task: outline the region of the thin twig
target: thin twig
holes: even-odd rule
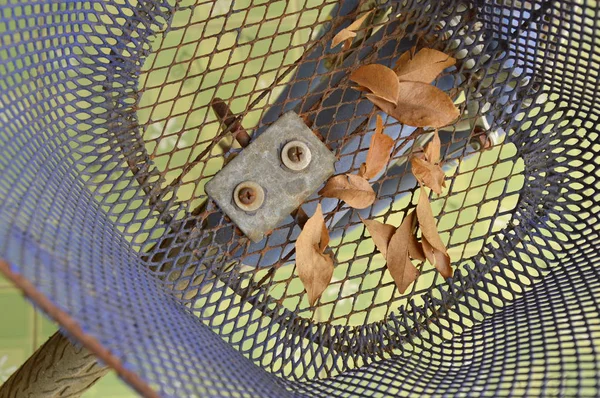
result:
[[[211,102],[211,106],[221,123],[226,129],[231,126],[231,131],[235,139],[243,148],[249,145],[251,138],[246,129],[242,126],[241,121],[239,121],[226,103],[220,98],[216,97]]]

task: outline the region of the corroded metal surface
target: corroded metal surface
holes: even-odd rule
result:
[[[288,112],[272,125],[217,174],[206,186],[207,193],[245,234],[254,242],[260,241],[266,233],[279,225],[289,214],[303,203],[334,172],[335,155],[317,138],[296,113]],[[265,190],[265,200],[260,208],[252,212],[247,212],[239,208],[233,199],[233,194],[237,186],[247,180],[258,184]],[[291,170],[283,164],[281,153],[284,146],[291,141],[301,141],[310,148],[311,162],[307,167],[299,171]]]

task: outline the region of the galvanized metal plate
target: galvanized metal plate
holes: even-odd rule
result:
[[[288,112],[275,122],[218,173],[206,186],[206,192],[244,233],[254,242],[260,241],[264,235],[276,227],[295,209],[320,187],[323,182],[334,173],[335,156],[331,152],[314,134],[296,113]],[[264,202],[259,209],[249,212],[240,209],[234,202],[234,192],[237,186],[246,181],[259,184],[264,190]],[[282,163],[282,150],[285,145],[294,140],[301,141],[310,149],[311,161],[305,169],[298,171],[291,170]]]

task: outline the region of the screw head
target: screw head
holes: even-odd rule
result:
[[[297,163],[301,162],[304,156],[303,148],[299,146],[293,146],[288,149],[288,153],[287,154],[289,158],[292,162]]]
[[[256,193],[254,189],[250,187],[243,187],[238,193],[238,197],[240,201],[244,204],[248,205],[253,203],[255,201],[256,197]]]
[[[258,184],[252,181],[246,181],[239,184],[235,189],[233,193],[233,200],[237,207],[246,212],[252,212],[258,210],[263,205],[265,198],[265,193],[263,188]]]
[[[284,165],[289,169],[295,171],[300,171],[306,169],[309,165],[311,161],[312,157],[311,152],[309,148],[304,142],[298,141],[291,141],[286,144],[283,148],[281,154],[281,158]]]

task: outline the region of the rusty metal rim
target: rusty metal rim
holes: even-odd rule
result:
[[[79,341],[82,345],[93,353],[108,366],[116,370],[120,377],[125,381],[142,396],[152,398],[158,398],[161,396],[155,391],[136,373],[126,369],[121,360],[114,355],[106,348],[94,337],[84,332],[77,321],[54,304],[26,278],[12,271],[9,263],[0,258],[0,273],[16,285],[29,298],[33,301],[47,314],[54,320],[60,324],[62,328],[68,331],[71,336]]]

